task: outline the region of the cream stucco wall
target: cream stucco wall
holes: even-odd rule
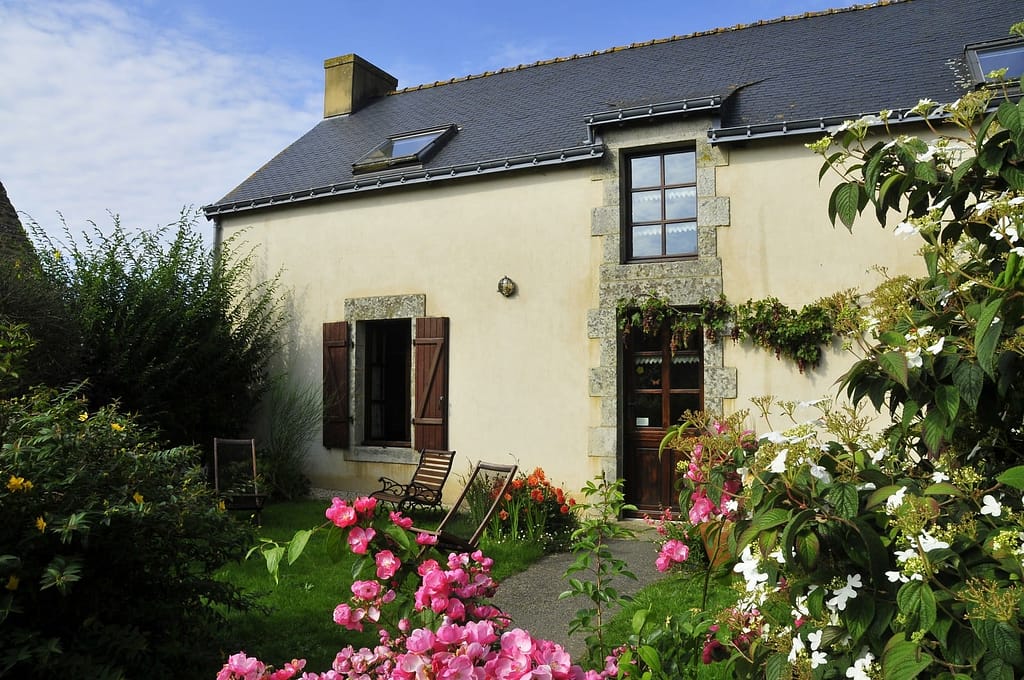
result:
[[[293,382],[319,384],[321,377],[321,323],[345,319],[345,300],[376,296],[425,295],[425,315],[449,317],[449,446],[458,452],[452,480],[464,475],[475,460],[518,461],[522,467],[543,466],[552,480],[577,488],[595,473],[586,456],[589,420],[587,310],[594,306],[594,274],[590,238],[590,208],[598,202],[599,189],[586,169],[562,168],[503,176],[498,180],[464,181],[375,193],[236,216],[223,221],[225,238],[244,229],[243,240],[257,246],[260,275],[282,269],[282,286],[291,293],[295,323],[285,360]],[[411,473],[411,464],[365,462],[373,457],[322,448],[318,433],[310,450],[308,473],[317,487],[348,490],[371,490],[381,474],[405,480]],[[507,300],[496,291],[497,281],[506,274],[518,284],[518,293]],[[412,452],[380,451],[380,460],[413,461]],[[458,483],[446,486],[448,497],[458,492]]]
[[[831,226],[827,211],[828,196],[839,180],[833,172],[825,175],[820,185],[817,180],[822,159],[791,139],[789,143],[769,142],[731,149],[729,164],[717,169],[718,194],[732,197],[730,226],[718,230],[718,252],[723,262],[723,292],[733,304],[774,295],[793,309],[844,289],[855,288],[866,293],[883,279],[875,266],[893,273],[919,273],[918,242],[893,236],[892,226],[883,230],[870,207],[849,232],[843,225]],[[725,404],[728,410],[750,408],[750,397],[767,394],[798,401],[838,395],[837,378],[848,369],[856,357],[836,346],[818,368],[801,375],[792,365],[762,350],[725,341],[725,364],[737,369],[737,398]]]

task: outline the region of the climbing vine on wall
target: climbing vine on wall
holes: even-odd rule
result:
[[[638,329],[646,335],[653,335],[668,327],[671,334],[671,350],[686,346],[694,331],[701,330],[708,342],[716,342],[727,334],[737,341],[744,340],[796,363],[801,371],[816,367],[820,362],[823,350],[836,336],[845,337],[851,335],[857,326],[849,321],[856,317],[858,308],[855,291],[844,291],[804,306],[798,310],[790,308],[773,297],[733,305],[723,296],[716,299],[703,299],[696,308],[679,308],[672,306],[665,297],[652,293],[640,297],[622,298],[617,303],[617,316],[623,342],[627,342],[634,329]]]

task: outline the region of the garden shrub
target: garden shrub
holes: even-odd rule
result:
[[[163,448],[149,429],[112,406],[90,411],[79,391],[37,388],[23,395],[0,398],[0,580],[0,676],[151,677],[186,676],[218,653],[213,634],[219,618],[214,607],[244,607],[244,598],[233,586],[214,580],[213,572],[230,560],[241,558],[254,537],[221,510],[208,488],[194,448]],[[14,327],[0,327],[0,379],[11,376],[25,348]]]
[[[543,545],[546,551],[564,550],[577,524],[576,513],[572,511],[576,501],[568,497],[562,488],[551,483],[543,469],[538,467],[528,475],[522,472],[517,475],[486,529],[486,536],[493,541],[523,541]],[[493,479],[483,475],[477,478],[476,487],[470,489],[468,497],[473,522],[478,523],[491,505],[500,489],[500,483],[496,486]]]

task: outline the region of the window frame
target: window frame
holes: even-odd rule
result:
[[[1024,40],[1016,37],[1010,37],[965,45],[965,56],[976,87],[990,87],[997,84],[987,78],[988,73],[995,69],[983,69],[981,63],[982,56],[986,53],[999,52],[1009,48],[1015,48],[1024,49]],[[1012,85],[1019,82],[1024,75],[1024,68],[1020,74],[1008,74],[1008,84]]]
[[[412,411],[413,407],[412,378],[413,352],[412,319],[407,318],[363,320],[362,332],[364,339],[362,388],[364,392],[362,404],[362,438],[361,445],[412,448]],[[378,438],[371,435],[374,429],[374,407],[380,404],[401,411],[403,430],[401,438],[388,437],[389,432]],[[378,362],[373,356],[377,348],[373,344],[381,339],[392,340],[400,337],[405,341],[400,348],[403,360],[398,367],[389,367],[382,361]],[[382,371],[393,371],[400,378],[395,382],[403,388],[397,398],[386,395],[379,399],[374,398],[374,380],[377,367]]]
[[[352,164],[353,173],[359,174],[387,170],[394,167],[420,166],[435,154],[447,143],[457,130],[457,125],[449,124],[444,126],[401,133],[389,136]],[[395,156],[383,151],[390,145],[393,149],[394,143],[427,135],[438,135],[413,152]]]
[[[622,230],[622,259],[624,263],[640,263],[698,259],[700,246],[698,224],[699,198],[697,191],[697,161],[695,144],[680,145],[661,146],[630,150],[621,152],[620,159]],[[653,190],[661,191],[661,218],[657,220],[647,220],[633,221],[633,194]],[[661,254],[649,256],[636,256],[633,251],[634,229],[638,226],[643,227],[660,226]],[[664,195],[671,189],[690,189],[694,192],[694,208],[692,217],[680,218],[669,218],[666,214],[667,202]],[[689,182],[666,184],[665,158],[675,154],[689,154],[692,158],[693,181]],[[632,163],[634,159],[659,157],[660,184],[640,187],[633,187]],[[668,253],[668,231],[669,225],[691,224],[696,236],[693,252]]]

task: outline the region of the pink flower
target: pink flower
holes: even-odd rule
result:
[[[689,547],[683,542],[676,539],[669,539],[662,547],[655,562],[656,568],[662,572],[668,571],[674,563],[680,563],[688,560],[689,551]]]
[[[703,490],[699,490],[691,495],[691,500],[694,502],[689,511],[689,518],[691,523],[695,525],[707,521],[712,512],[716,510],[715,506],[707,497]]]
[[[337,606],[333,615],[333,619],[336,624],[343,626],[348,630],[362,631],[363,627],[360,621],[365,616],[365,611],[361,609],[357,609],[353,610],[349,605],[342,603]]]
[[[379,579],[391,579],[400,567],[401,563],[390,550],[383,550],[375,555],[376,568],[376,574]]]
[[[358,519],[355,508],[348,506],[346,502],[338,497],[334,497],[332,501],[332,506],[325,511],[325,516],[337,526],[341,528],[346,528],[355,524]]]
[[[422,532],[417,534],[416,539],[416,543],[420,545],[436,545],[438,540],[437,536],[432,534]]]
[[[425,628],[420,628],[413,631],[406,640],[406,648],[411,652],[418,654],[426,653],[432,649],[435,641],[435,636],[433,632]]]
[[[357,580],[351,586],[351,590],[355,597],[367,601],[372,600],[380,594],[381,588],[380,584],[374,580]]]
[[[359,514],[366,515],[372,515],[377,504],[377,499],[370,497],[358,497],[353,504],[355,509]]]
[[[248,657],[243,651],[229,657],[228,661],[217,676],[217,680],[230,680],[237,678],[240,680],[257,680],[263,675],[265,668],[264,664],[254,657]]]
[[[306,660],[301,660],[293,659],[292,661],[284,664],[284,667],[276,671],[269,676],[269,680],[288,680],[293,677],[298,672],[302,670],[306,664]]]
[[[366,554],[370,542],[376,534],[375,530],[372,528],[363,529],[362,527],[355,527],[350,530],[347,541],[353,553],[358,554]]]
[[[411,528],[413,524],[413,519],[403,516],[401,512],[393,511],[389,511],[389,519],[396,525],[407,530]]]

